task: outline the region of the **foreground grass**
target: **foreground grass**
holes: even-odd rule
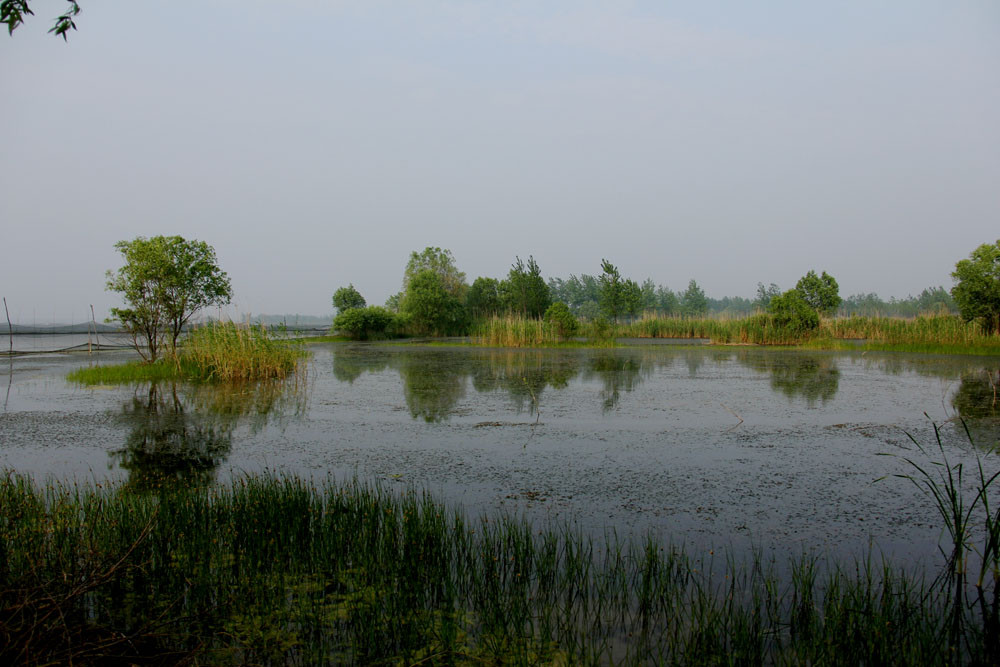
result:
[[[995,664],[999,634],[977,607],[955,606],[950,587],[911,578],[886,564],[859,563],[822,569],[814,558],[792,562],[790,580],[782,580],[762,561],[712,568],[654,542],[593,541],[568,528],[539,530],[509,517],[471,521],[419,493],[395,495],[376,486],[315,484],[293,477],[246,477],[220,489],[169,488],[154,495],[127,488],[53,484],[39,488],[22,476],[7,472],[0,485],[0,663],[96,663],[112,660],[217,664],[444,664],[595,664]]]
[[[67,376],[70,381],[88,385],[109,384],[124,384],[170,380],[238,382],[281,379],[301,371],[300,361],[304,354],[297,343],[274,338],[264,326],[241,326],[231,322],[220,322],[194,328],[185,338],[175,358],[165,358],[153,363],[132,362],[109,366],[94,366],[75,370]]]

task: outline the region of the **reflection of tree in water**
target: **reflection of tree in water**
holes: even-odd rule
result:
[[[476,358],[472,367],[472,385],[480,393],[501,390],[506,391],[518,413],[523,412],[526,407],[532,416],[539,408],[543,393],[546,387],[561,389],[566,387],[570,379],[578,373],[578,356],[556,355],[538,350],[490,350],[485,354]]]
[[[984,369],[976,373],[971,373],[962,377],[959,387],[952,399],[952,405],[969,428],[975,443],[983,445],[993,445],[1000,437],[1000,371],[992,371]]]
[[[152,489],[172,484],[197,485],[210,483],[214,478],[216,469],[228,455],[232,445],[232,432],[237,425],[247,425],[253,433],[271,421],[304,411],[307,394],[305,385],[295,380],[236,384],[162,385],[152,384],[143,392],[138,391],[122,408],[121,418],[131,429],[122,448],[111,452],[121,467],[129,471],[129,484],[139,489]]]
[[[228,429],[204,422],[186,410],[174,384],[167,391],[152,383],[145,396],[138,394],[122,406],[122,419],[132,427],[123,448],[112,452],[121,467],[129,471],[129,484],[138,489],[147,490],[173,485],[197,486],[209,483],[214,480],[216,468],[228,455],[231,448],[231,435]]]
[[[378,372],[386,369],[389,364],[388,357],[378,353],[357,353],[353,350],[347,349],[333,352],[333,374],[336,379],[342,382],[352,383],[365,372]]]
[[[449,362],[436,362],[438,356],[429,357],[425,356],[406,355],[399,358],[397,368],[403,383],[405,399],[411,414],[414,418],[422,418],[428,422],[436,422],[446,419],[453,411],[458,402],[465,396],[466,387],[467,369]]]
[[[771,374],[771,387],[790,398],[803,397],[811,407],[818,400],[825,403],[835,397],[839,388],[839,380],[840,372],[833,356],[823,355],[811,355],[798,353],[780,354],[754,352],[745,354],[739,356],[740,362],[753,369]]]
[[[645,369],[638,356],[615,354],[600,353],[590,360],[589,367],[584,376],[586,380],[596,376],[602,380],[604,386],[601,392],[604,412],[616,408],[621,398],[621,392],[632,392],[651,371],[648,365]]]

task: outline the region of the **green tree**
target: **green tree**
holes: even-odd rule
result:
[[[951,292],[962,318],[967,321],[979,320],[987,331],[994,332],[1000,330],[1000,239],[994,244],[982,244],[971,253],[968,259],[960,260],[951,275],[956,282]]]
[[[130,333],[137,351],[148,361],[156,361],[165,341],[169,341],[171,352],[176,352],[177,340],[184,326],[196,312],[208,306],[228,304],[233,296],[229,277],[218,266],[214,249],[205,242],[186,240],[179,236],[157,236],[152,238],[139,237],[131,241],[121,241],[114,245],[126,262],[117,272],[107,271],[106,289],[121,293],[128,307],[111,309],[112,320],[117,321]]]
[[[526,265],[518,256],[508,273],[508,278],[500,284],[500,294],[503,304],[509,311],[519,313],[527,317],[538,318],[542,317],[551,302],[548,286],[543,279],[538,264],[530,255]]]
[[[646,278],[641,285],[641,311],[645,312],[657,310],[658,303],[657,299],[655,282],[650,278]]]
[[[829,315],[833,314],[841,303],[838,284],[836,280],[824,271],[821,276],[817,276],[815,271],[811,270],[797,282],[796,288],[807,303],[819,313]]]
[[[698,285],[693,278],[680,299],[680,303],[681,309],[684,315],[691,316],[701,315],[708,311],[708,301],[704,292]]]
[[[806,301],[798,288],[789,290],[782,294],[771,298],[769,302],[769,311],[776,326],[798,332],[804,332],[814,329],[819,326],[819,319],[816,309]]]
[[[350,309],[363,308],[366,306],[366,301],[360,293],[354,288],[353,284],[349,284],[349,286],[340,288],[336,290],[332,297],[333,305],[338,311],[338,313],[343,313]]]
[[[477,277],[469,289],[466,298],[466,308],[470,316],[474,318],[487,317],[499,313],[501,309],[501,304],[499,290],[499,281],[493,278]]]
[[[758,282],[757,287],[756,296],[753,302],[753,307],[762,310],[767,310],[769,306],[771,299],[781,294],[780,286],[772,282],[766,288],[762,282]]]
[[[602,259],[602,274],[599,278],[599,301],[601,312],[616,322],[624,309],[623,294],[623,282],[619,270],[606,259]]]
[[[633,279],[626,279],[622,285],[621,295],[622,303],[622,312],[632,318],[636,317],[642,311],[643,294],[642,289]]]
[[[658,310],[667,315],[674,314],[680,311],[680,304],[677,295],[667,287],[662,285],[657,288],[656,294]]]
[[[395,315],[386,308],[376,306],[354,307],[343,310],[334,318],[333,326],[336,331],[342,332],[355,339],[362,340],[384,338],[390,335],[395,321]]]
[[[440,274],[432,269],[424,269],[412,277],[400,305],[401,310],[409,319],[410,326],[419,334],[438,335],[457,335],[464,331],[466,323],[465,310],[460,300],[448,291]]]
[[[0,5],[0,24],[6,24],[10,35],[24,22],[25,17],[34,14],[30,8],[28,0],[1,0]],[[67,0],[70,6],[63,14],[56,18],[54,25],[48,32],[63,37],[65,42],[67,33],[70,29],[76,30],[74,19],[81,10],[76,0]]]
[[[544,319],[552,323],[556,328],[559,336],[564,339],[573,335],[578,330],[578,322],[565,303],[557,301],[551,304],[545,312]]]
[[[454,258],[450,250],[443,249],[436,247],[427,247],[420,253],[412,252],[404,272],[403,285],[404,294],[408,291],[408,287],[412,279],[422,271],[431,270],[439,276],[442,287],[452,296],[460,301],[464,301],[468,287],[465,283],[466,275],[457,269]]]

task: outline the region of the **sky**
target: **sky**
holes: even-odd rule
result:
[[[229,314],[330,314],[332,292],[350,282],[374,305],[398,291],[409,254],[429,246],[448,248],[467,277],[504,277],[517,256],[534,256],[546,278],[598,273],[605,257],[625,276],[683,290],[692,278],[712,297],[753,296],[758,282],[789,288],[811,268],[834,275],[844,296],[868,292],[901,298],[938,284],[950,289],[953,266],[980,244],[1000,240],[1000,4],[994,0],[772,1],[469,1],[151,0],[130,3],[85,0],[67,43],[46,33],[66,2],[33,0],[33,16],[11,36],[0,34],[0,288],[15,323],[84,321],[92,304],[101,320],[121,297],[105,290],[105,271],[122,266],[114,243],[140,236],[177,235],[211,244],[236,293]]]

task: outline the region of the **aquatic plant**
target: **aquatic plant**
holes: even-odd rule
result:
[[[962,641],[961,661],[988,665],[994,656],[989,617],[975,607],[954,606],[954,589],[906,575],[885,562],[875,567],[870,558],[850,565],[823,564],[813,556],[792,560],[790,580],[783,580],[760,554],[745,563],[690,555],[653,540],[592,539],[567,526],[540,527],[506,515],[473,519],[447,509],[422,492],[395,493],[358,482],[320,484],[294,477],[252,476],[211,488],[166,487],[139,492],[128,487],[52,483],[40,488],[18,474],[6,473],[0,481],[0,661],[8,664],[29,662],[188,661],[218,664],[425,663],[806,664],[947,664],[955,661],[954,640]],[[956,609],[963,615],[958,627],[951,623]]]
[[[167,380],[212,381],[235,382],[281,379],[293,374],[304,372],[304,366],[299,363],[305,354],[296,342],[277,339],[264,325],[241,325],[231,322],[216,322],[193,328],[185,338],[175,357],[150,363],[129,363],[107,366],[100,365],[77,369],[66,376],[69,380],[83,384],[121,384]]]

